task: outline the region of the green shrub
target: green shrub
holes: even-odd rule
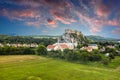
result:
[[[104,65],[108,65],[109,63],[109,59],[108,58],[104,58],[102,61],[102,62]]]
[[[47,55],[48,52],[47,51],[46,47],[44,45],[40,45],[37,49],[37,55]]]

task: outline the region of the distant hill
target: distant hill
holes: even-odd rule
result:
[[[120,41],[120,39],[111,38],[101,37],[103,36],[99,36],[89,35],[91,36],[86,36],[89,40],[96,41]]]
[[[29,37],[38,38],[52,38],[56,39],[58,36],[46,35],[33,35]]]
[[[82,33],[78,36],[72,33],[72,34],[67,35],[69,34],[64,34],[64,37],[68,38],[69,37],[74,38],[74,40],[76,36],[76,40],[82,42],[80,41],[85,41],[86,39],[84,38],[86,38],[91,41],[99,41],[97,42],[104,41],[116,41],[114,42],[118,41],[116,42],[120,41],[120,39],[110,38],[108,38],[100,36],[88,35],[90,36],[84,36]],[[61,37],[59,36],[45,35],[37,35],[23,36],[16,36],[6,35],[0,34],[0,41],[4,39],[11,38],[17,38],[15,37],[20,38],[18,37],[27,39],[30,38],[40,39],[43,38],[47,38],[58,39],[56,38]]]

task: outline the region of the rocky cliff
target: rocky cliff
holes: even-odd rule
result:
[[[75,31],[68,29],[66,29],[64,34],[63,35],[59,37],[59,42],[72,43],[82,44],[87,42],[87,38],[80,32],[76,30]]]

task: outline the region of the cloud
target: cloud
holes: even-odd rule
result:
[[[112,33],[116,35],[120,36],[120,28],[117,28],[113,30]]]
[[[68,14],[67,16],[65,12],[62,12],[51,9],[50,12],[55,20],[58,21],[59,21],[64,24],[70,24],[75,22],[77,21],[73,18],[71,17],[73,16]]]
[[[97,16],[104,17],[106,17],[104,18],[108,17],[110,13],[109,6],[103,3],[102,0],[99,0],[94,3],[93,4],[94,12]]]
[[[47,21],[49,25],[53,25],[56,24],[52,19],[48,18]]]
[[[120,20],[115,19],[113,20],[109,20],[108,23],[109,25],[116,26],[120,26]]]
[[[22,20],[28,20],[32,19],[30,20],[35,19],[36,20],[40,18],[41,16],[40,12],[29,9],[19,10],[15,10],[3,9],[2,12],[3,15],[11,19]]]
[[[64,0],[66,1],[62,0],[13,0],[9,1],[3,1],[7,4],[18,6],[18,4],[20,9],[13,9],[4,7],[2,10],[2,15],[3,15],[9,18],[9,19],[23,21],[29,26],[41,26],[43,25],[52,27],[52,28],[56,26],[56,23],[62,22],[60,23],[65,24],[71,24],[77,21],[72,17],[71,11],[71,7],[72,7],[69,1],[70,0]],[[51,11],[53,10],[54,12]]]
[[[114,1],[109,1],[106,3],[104,2],[103,4],[103,0],[76,0],[77,2],[70,0],[4,0],[4,2],[3,3],[8,5],[15,6],[14,8],[12,7],[4,7],[4,4],[0,5],[0,11],[1,9],[0,15],[2,15],[7,17],[10,19],[14,20],[23,21],[26,25],[31,26],[40,27],[45,26],[50,28],[54,28],[59,27],[59,24],[64,24],[69,26],[70,25],[73,23],[79,24],[80,23],[89,29],[90,32],[94,34],[97,33],[101,32],[102,29],[107,26],[117,26],[119,29],[120,25],[120,18],[119,5],[117,1],[116,6],[112,5],[118,0]],[[112,14],[112,18],[111,16]],[[119,7],[116,7],[117,6]]]
[[[76,12],[77,17],[78,15],[79,20],[81,23],[82,24],[87,27],[90,28],[90,32],[94,34],[94,33],[99,32],[101,31],[102,27],[103,23],[104,25],[103,21],[99,20],[95,18],[92,18],[88,16],[86,16],[83,14],[79,12]]]

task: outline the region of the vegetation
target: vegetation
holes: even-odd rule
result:
[[[65,49],[63,52],[58,50],[59,51],[52,51],[48,52],[48,56],[51,57],[55,58],[64,59],[70,61],[84,62],[95,61],[101,61],[103,59],[102,56],[104,54],[99,55],[101,54],[97,54],[93,52],[91,52],[91,53],[86,51],[74,50]]]
[[[88,40],[89,38],[90,41],[103,42],[113,42],[120,41],[120,39],[109,38],[101,37],[103,36],[99,36],[89,35],[91,36],[86,36]]]
[[[88,64],[82,64],[72,63],[65,61],[57,59],[55,59],[47,58],[39,56],[35,56],[27,55],[21,56],[15,55],[17,56],[0,56],[0,80],[120,80],[120,76],[119,78],[120,72],[120,67],[119,69],[120,61],[119,63],[120,59],[118,56],[116,59],[112,60],[110,64],[109,65],[108,64],[106,69],[106,66],[107,65],[102,65],[98,63],[94,62],[94,63],[89,62]]]
[[[31,54],[35,54],[35,52],[33,48],[25,47],[10,47],[6,46],[4,47],[0,47],[0,55],[22,55]]]
[[[29,44],[34,43],[38,44],[42,44],[46,46],[50,44],[52,44],[56,42],[58,40],[51,38],[36,38],[24,36],[12,36],[4,35],[0,35],[0,43],[4,43],[2,44],[9,43],[18,43],[25,44],[23,43]]]
[[[107,49],[103,52],[99,52],[98,50],[93,50],[92,52],[88,52],[84,50],[82,50],[82,51],[78,49],[74,50],[65,49],[64,51],[56,50],[58,51],[49,51],[49,53],[44,45],[38,45],[40,46],[36,48],[20,47],[10,47],[6,46],[4,47],[0,47],[0,55],[19,55],[34,54],[41,55],[54,58],[62,59],[70,61],[79,62],[85,63],[88,62],[101,62],[106,65],[113,59],[116,57],[114,56],[118,56],[117,55],[115,51],[115,49],[105,48]],[[105,53],[109,53],[109,55],[107,56],[105,56]]]
[[[40,45],[37,49],[37,55],[47,55],[47,50],[45,46],[44,45]]]

